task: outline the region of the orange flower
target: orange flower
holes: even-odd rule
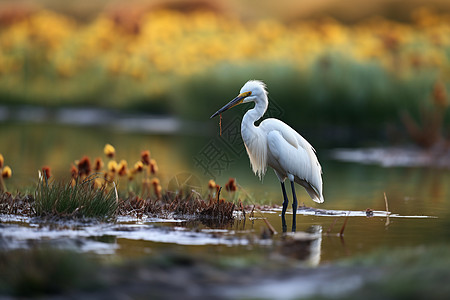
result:
[[[156,174],[157,173],[159,169],[155,160],[153,159],[151,159],[150,162],[150,170],[152,174]]]
[[[236,183],[234,178],[230,178],[226,185],[225,184],[225,189],[228,191],[235,192],[237,189]]]
[[[76,167],[75,167],[72,163],[70,171],[71,173],[71,178],[75,179],[75,177],[76,179],[78,175],[78,171]]]
[[[84,156],[78,163],[78,169],[79,175],[84,175],[88,176],[91,172],[91,164],[90,159],[86,156]]]
[[[144,163],[142,164],[149,165],[150,163],[150,152],[147,150],[141,152],[141,161]]]
[[[125,160],[121,160],[118,166],[118,172],[119,176],[123,176],[127,174],[127,161]]]
[[[0,154],[0,169],[3,168],[4,160],[4,158],[2,154]]]
[[[211,189],[215,189],[216,185],[215,181],[211,179],[212,180],[209,180],[208,184],[208,188]]]
[[[96,159],[94,163],[94,169],[97,173],[98,172],[103,168],[104,164],[101,158],[99,157],[97,158]]]
[[[115,156],[115,149],[112,145],[108,144],[106,144],[104,148],[104,152],[107,157],[112,158]]]
[[[51,168],[49,166],[46,166],[42,167],[42,172],[46,179],[49,179],[51,176]]]

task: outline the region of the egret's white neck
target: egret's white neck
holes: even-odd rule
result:
[[[266,111],[268,106],[267,96],[265,94],[264,98],[266,99],[255,102],[255,106],[251,109],[246,112],[243,118],[242,125],[243,126],[245,125],[243,124],[250,125],[254,127],[255,127],[254,123],[262,117]]]
[[[268,103],[266,94],[263,99],[254,103],[255,107],[251,109],[244,115],[241,126],[241,133],[254,173],[258,175],[261,180],[267,168],[267,150],[266,135],[254,123],[262,117],[267,109]]]

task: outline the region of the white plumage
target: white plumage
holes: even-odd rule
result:
[[[262,81],[250,80],[244,84],[238,96],[214,114],[211,118],[241,103],[255,102],[255,106],[251,109],[247,111],[243,118],[241,126],[241,134],[249,157],[253,172],[261,179],[264,175],[268,166],[272,167],[281,183],[284,197],[282,217],[284,232],[286,228],[284,216],[288,202],[285,190],[284,182],[287,177],[291,183],[294,199],[293,204],[294,216],[293,231],[295,231],[295,214],[297,207],[297,202],[295,194],[294,182],[303,186],[313,200],[319,203],[324,202],[322,190],[322,169],[315,154],[315,150],[304,138],[288,125],[281,121],[273,118],[269,118],[262,121],[258,127],[254,123],[263,116],[268,106],[268,100],[266,86]]]

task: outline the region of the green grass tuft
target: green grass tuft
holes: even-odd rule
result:
[[[39,183],[35,193],[35,210],[37,216],[46,217],[72,217],[91,218],[108,219],[116,216],[118,204],[115,192],[115,188],[108,188],[107,184],[99,188],[94,187],[92,176],[86,179],[78,181],[74,183],[52,182],[44,178]]]

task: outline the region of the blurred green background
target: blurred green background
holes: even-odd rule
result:
[[[267,83],[271,101],[282,108],[283,119],[295,128],[336,128],[340,126],[370,130],[375,129],[398,140],[403,127],[400,114],[403,110],[420,124],[424,107],[432,107],[433,114],[445,115],[450,78],[450,3],[446,1],[377,1],[363,4],[358,1],[267,1],[156,1],[115,1],[97,0],[68,3],[54,0],[36,1],[1,1],[0,7],[0,105],[8,106],[25,105],[56,107],[96,107],[176,116],[186,120],[206,121],[212,113],[237,94],[244,82],[249,79],[262,79]]]

